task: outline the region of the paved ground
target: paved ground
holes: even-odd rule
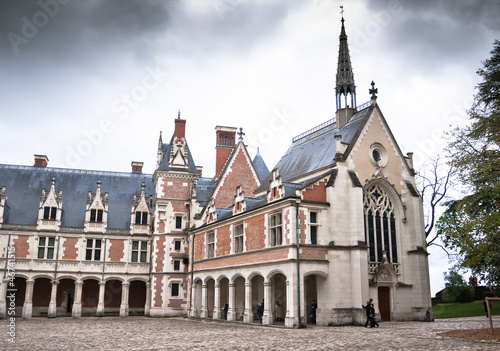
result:
[[[289,350],[480,350],[500,350],[500,342],[485,342],[439,337],[437,333],[458,329],[476,329],[488,327],[488,319],[484,317],[477,317],[441,320],[434,322],[393,322],[381,323],[379,328],[367,329],[358,326],[332,327],[314,326],[303,329],[290,329],[224,322],[212,322],[173,318],[165,319],[141,317],[110,317],[98,318],[92,317],[76,319],[62,317],[53,319],[39,318],[25,320],[15,319],[15,345],[8,341],[9,321],[0,319],[1,337],[0,350],[28,350],[32,351],[55,350]],[[494,316],[494,326],[500,326],[500,316]]]

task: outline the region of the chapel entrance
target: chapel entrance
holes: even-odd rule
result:
[[[381,316],[381,320],[384,321],[390,321],[390,289],[389,287],[379,286],[378,289],[378,293],[379,309]]]

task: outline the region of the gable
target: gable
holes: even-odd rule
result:
[[[391,131],[379,109],[375,108],[370,115],[353,146],[346,161],[350,167],[355,170],[362,185],[365,180],[371,178],[372,174],[376,174],[379,168],[374,159],[374,151],[382,154],[383,161],[378,162],[382,165],[383,174],[390,179],[395,185],[398,193],[402,194],[404,183],[401,181],[395,181],[395,179],[401,179],[410,176],[409,168],[403,155]]]
[[[240,142],[227,163],[221,174],[217,185],[212,197],[214,199],[216,208],[224,208],[234,203],[234,197],[237,187],[241,185],[241,190],[247,195],[254,196],[254,190],[260,185],[260,181],[250,158],[242,142]]]

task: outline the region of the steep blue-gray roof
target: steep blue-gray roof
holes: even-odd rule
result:
[[[253,161],[253,164],[261,182],[268,176],[270,172],[262,157],[258,151]]]
[[[335,120],[331,120],[313,129],[294,138],[292,144],[275,167],[279,169],[279,173],[283,182],[292,180],[304,175],[335,164],[336,147],[335,136],[340,134],[342,143],[351,144],[356,138],[366,119],[370,114],[374,107],[372,106],[358,112],[352,116],[349,122],[340,129],[336,129]],[[269,174],[256,191],[258,192],[267,189],[272,178],[272,174]]]
[[[108,228],[130,229],[131,211],[134,194],[141,195],[142,185],[144,181],[146,196],[154,195],[154,187],[151,174],[113,172],[42,167],[10,165],[0,164],[0,186],[6,185],[6,206],[8,206],[8,213],[4,218],[4,223],[21,224],[37,224],[41,193],[44,187],[48,193],[52,183],[52,177],[56,178],[55,185],[56,191],[63,190],[63,200],[61,226],[84,227],[86,205],[89,191],[95,194],[97,187],[97,180],[101,180],[101,194],[108,192]]]
[[[214,184],[214,179],[212,178],[201,177],[198,179],[197,186],[197,201],[199,201],[201,206],[204,207],[208,201],[215,185]]]

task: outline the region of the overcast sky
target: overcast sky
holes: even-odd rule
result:
[[[291,1],[199,0],[148,1],[142,0],[41,0],[37,1],[1,0],[0,7],[0,163],[33,165],[33,154],[48,155],[49,166],[130,172],[130,161],[143,161],[145,174],[154,172],[159,131],[167,143],[170,139],[178,112],[187,120],[186,135],[195,163],[204,166],[203,175],[213,177],[215,165],[215,125],[242,127],[252,157],[259,149],[270,170],[289,146],[293,137],[335,116],[334,90],[340,28],[340,0]],[[500,38],[500,1],[460,0],[424,1],[344,0],[344,16],[356,85],[358,105],[369,100],[368,90],[373,79],[379,92],[378,103],[404,153],[413,151],[417,167],[444,149],[443,134],[452,126],[464,124],[478,78],[475,72],[488,57],[494,40]],[[430,249],[432,295],[444,287],[443,276],[448,262],[441,251]]]

